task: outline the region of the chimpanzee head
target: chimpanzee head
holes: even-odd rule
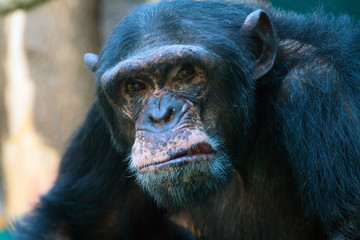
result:
[[[275,55],[275,39],[271,23],[265,12],[248,7],[242,12],[228,12],[232,19],[223,19],[210,11],[202,11],[207,7],[227,8],[221,3],[201,3],[181,1],[177,3],[164,2],[154,5],[147,5],[137,8],[116,27],[104,47],[100,55],[86,54],[85,61],[88,67],[96,73],[96,83],[98,99],[112,135],[114,144],[119,151],[126,151],[130,154],[129,163],[130,169],[134,172],[138,183],[162,206],[173,209],[177,209],[192,206],[213,193],[229,180],[235,169],[236,161],[241,161],[242,150],[248,143],[248,135],[254,115],[254,94],[256,82],[271,69]],[[229,25],[229,20],[236,22]]]

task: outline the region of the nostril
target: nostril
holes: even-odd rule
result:
[[[150,114],[149,119],[152,123],[153,122],[155,121],[154,116],[153,118]]]
[[[149,118],[149,119],[152,123],[152,124],[160,126],[160,125],[164,125],[172,121],[174,117],[176,110],[175,108],[168,108],[163,114],[159,113],[159,116],[150,115]]]
[[[175,108],[171,108],[167,110],[166,114],[165,114],[163,119],[165,123],[170,122],[173,118],[175,110]]]
[[[154,125],[163,125],[163,120],[160,119],[152,116],[149,116],[149,118],[150,122]]]

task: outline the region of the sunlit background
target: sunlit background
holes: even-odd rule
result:
[[[27,4],[25,10],[12,10],[22,2],[28,4],[32,0],[0,0],[0,174],[0,229],[5,227],[14,220],[30,210],[38,200],[40,195],[47,191],[56,177],[57,167],[70,135],[81,123],[90,105],[94,100],[93,76],[83,63],[83,54],[90,51],[97,53],[115,23],[123,17],[133,5],[141,4],[146,0],[34,0],[38,5],[30,8]],[[272,5],[285,9],[305,12],[317,8],[322,4],[325,10],[336,14],[347,13],[356,18],[360,17],[360,0],[271,0]]]

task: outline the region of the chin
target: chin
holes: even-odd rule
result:
[[[182,157],[171,161],[155,168],[150,168],[149,171],[137,171],[136,175],[136,179],[138,183],[149,195],[153,197],[160,206],[174,211],[191,208],[202,202],[230,180],[234,169],[229,159],[226,154],[218,151],[211,156],[203,157]]]

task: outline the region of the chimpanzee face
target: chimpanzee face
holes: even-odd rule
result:
[[[216,59],[204,49],[196,46],[182,46],[174,45],[154,49],[122,61],[111,69],[104,73],[102,81],[108,100],[119,118],[132,122],[134,127],[133,143],[131,152],[130,169],[135,172],[138,183],[144,188],[161,204],[169,208],[178,208],[191,205],[216,189],[220,185],[225,182],[232,171],[232,167],[228,160],[227,155],[220,147],[219,142],[223,141],[221,136],[209,136],[208,131],[215,132],[214,115],[219,115],[218,106],[208,106],[211,102],[206,101],[210,85],[207,69],[215,63]],[[114,80],[117,83],[114,91]],[[207,66],[206,70],[201,66]],[[107,91],[108,86],[111,90]]]

